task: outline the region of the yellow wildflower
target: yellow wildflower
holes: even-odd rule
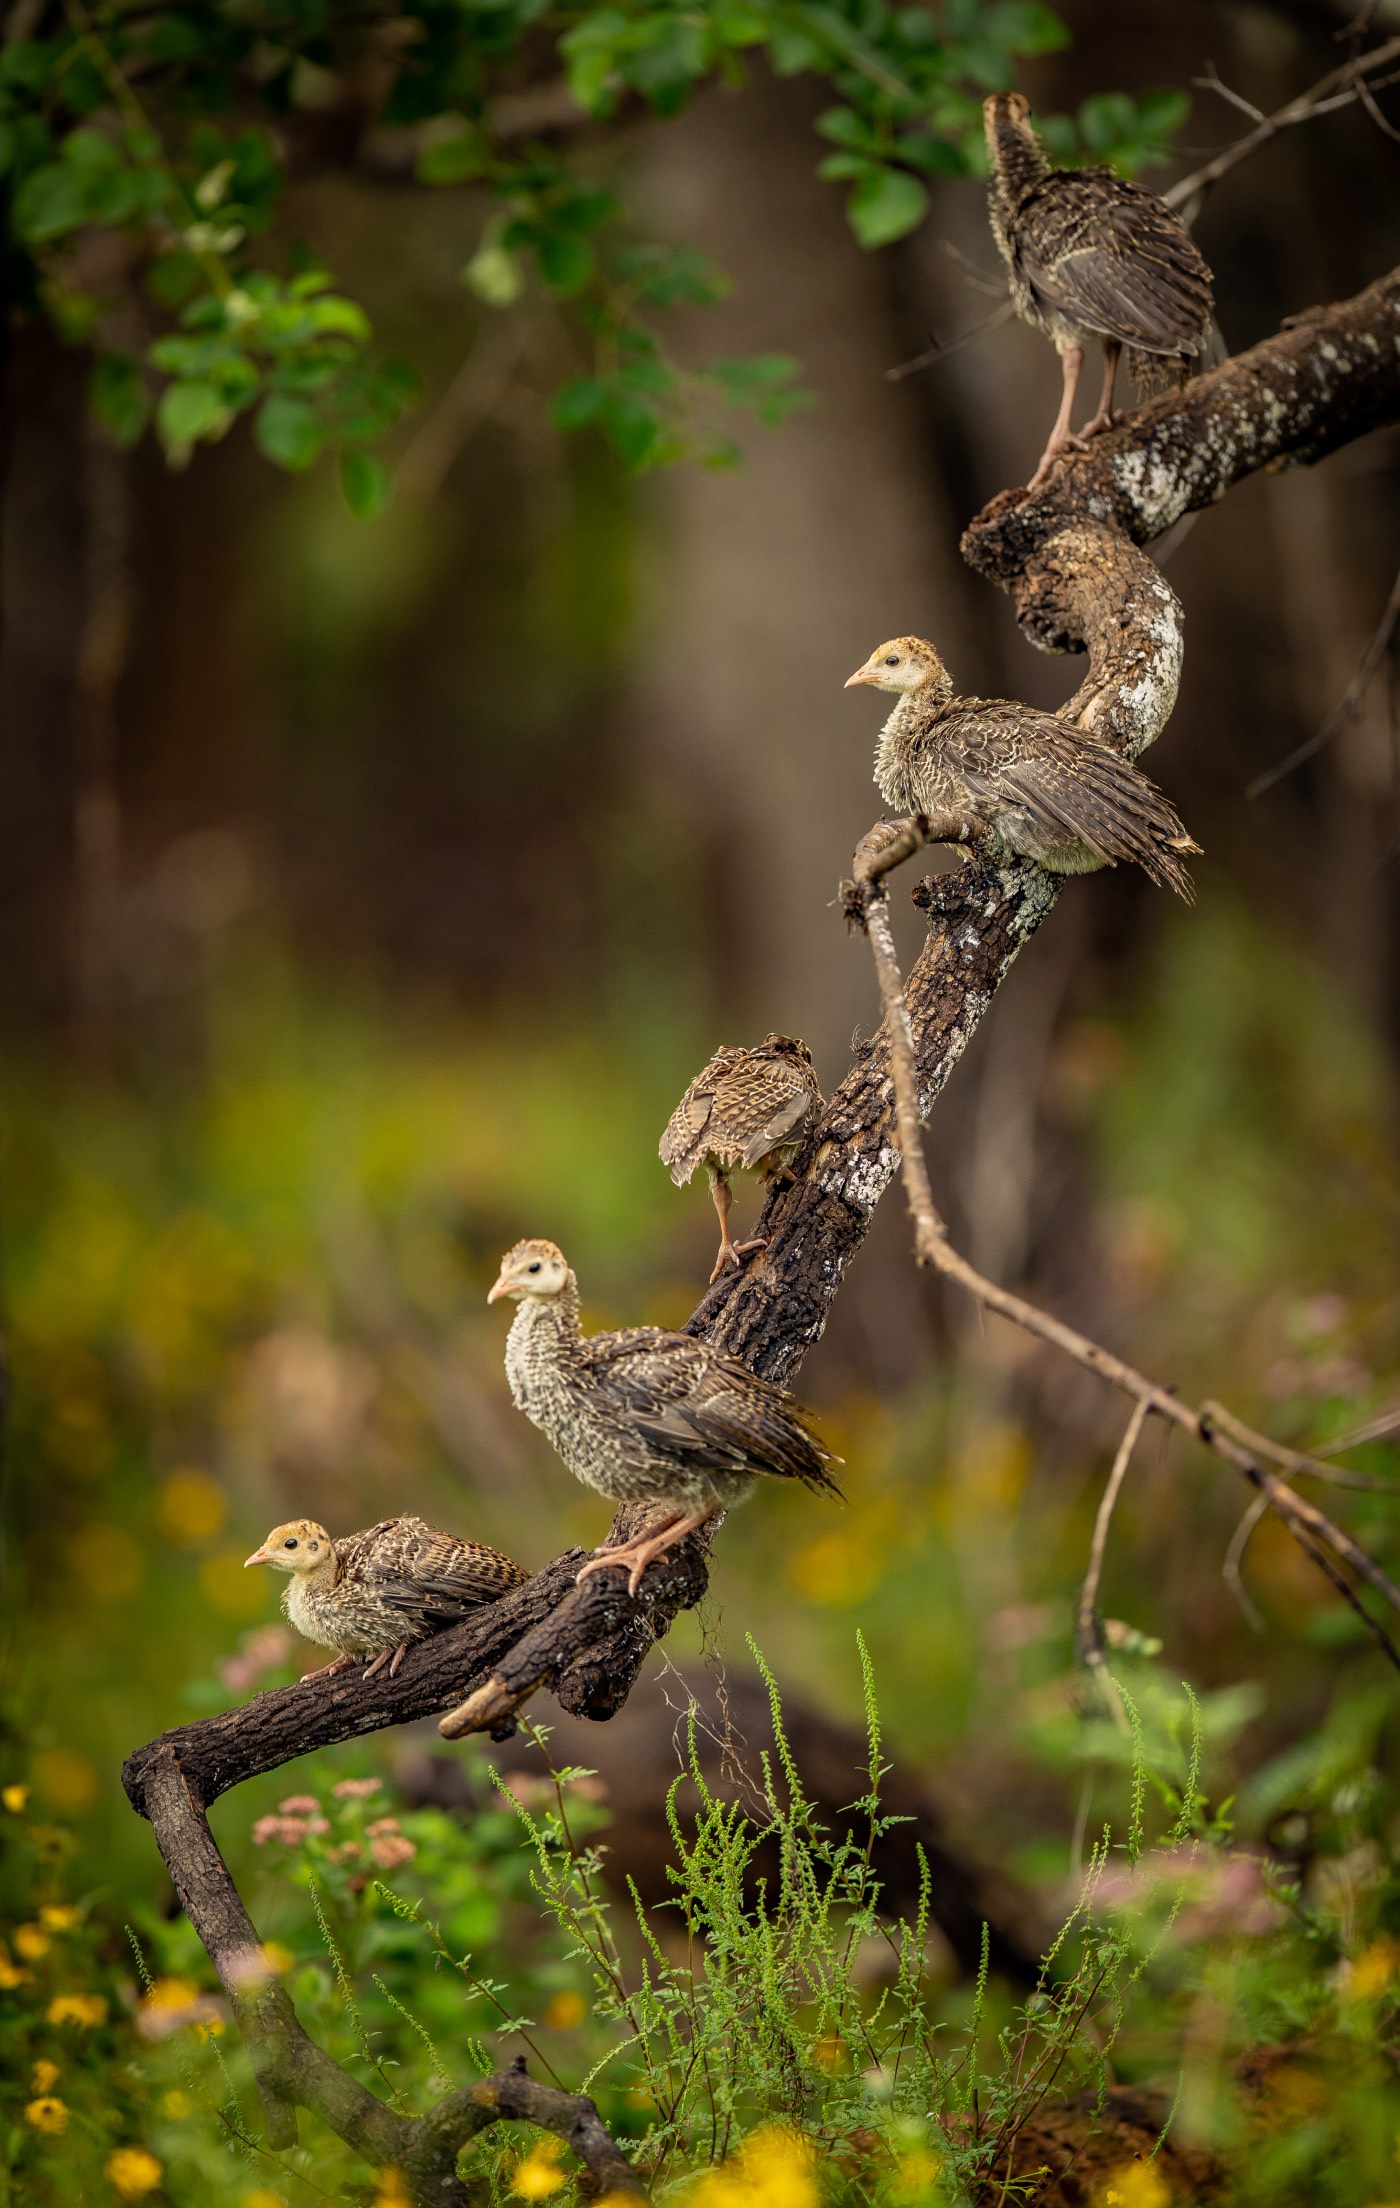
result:
[[[294,1966],[295,1958],[291,1951],[282,1942],[270,1941],[263,1944],[261,1952],[263,1961],[268,1971],[277,1976],[285,1975]]]
[[[13,1942],[16,1952],[27,1962],[39,1961],[48,1951],[52,1943],[48,1935],[36,1924],[27,1924],[17,1927],[13,1937]]]
[[[818,2208],[819,2194],[812,2174],[814,2157],[809,2143],[793,2129],[775,2124],[752,2133],[735,2157],[702,2178],[693,2197],[694,2208]]]
[[[93,1994],[80,1992],[57,1996],[49,2005],[46,2013],[48,2021],[56,2025],[75,2023],[84,2029],[99,2026],[107,2022],[108,2004],[107,1999]]]
[[[41,1924],[51,1932],[62,1932],[71,1929],[80,1922],[80,1912],[75,1905],[47,1904],[39,1911]]]
[[[378,2185],[373,2208],[412,2208],[412,2201],[402,2170],[390,2164],[378,2172]]]
[[[539,2141],[529,2154],[518,2163],[511,2178],[511,2190],[523,2200],[539,2200],[562,2188],[566,2181],[564,2173],[557,2167],[563,2144],[554,2137],[548,2136]]]
[[[180,2088],[170,2088],[162,2096],[162,2112],[169,2120],[180,2120],[190,2113],[190,2104],[187,2094]]]
[[[0,1792],[0,1800],[6,1810],[13,1814],[19,1815],[23,1813],[27,1805],[29,1790],[27,1785],[15,1783],[5,1786]]]
[[[942,2172],[942,2159],[928,2147],[919,2147],[902,2156],[898,2164],[894,2188],[897,2197],[908,2200],[921,2198],[936,2184]]]
[[[264,2187],[256,2187],[243,2197],[243,2208],[285,2208],[281,2197]]]
[[[40,2059],[33,2064],[31,2074],[31,2090],[34,2095],[39,2096],[47,2095],[57,2081],[60,2074],[59,2066],[48,2059]]]
[[[572,1991],[562,1991],[554,1996],[545,2008],[542,2021],[548,2027],[563,2030],[573,2029],[582,2021],[586,2013],[586,2003],[581,1995]]]
[[[1097,2208],[1171,2208],[1172,2193],[1169,2185],[1155,2164],[1150,2162],[1136,2162],[1122,2166],[1110,2174],[1096,2198]]]
[[[66,2105],[61,2099],[50,2096],[40,2096],[30,2101],[24,2110],[26,2121],[37,2129],[54,2135],[61,2134],[67,2127],[69,2113]]]
[[[11,1990],[28,1981],[31,1973],[15,1966],[4,1951],[0,1947],[0,1990]]]
[[[1353,2003],[1373,1999],[1387,1990],[1400,1964],[1400,1942],[1388,1937],[1382,1937],[1371,1944],[1347,1966],[1342,1983],[1343,1997]]]
[[[189,2006],[199,1998],[198,1988],[190,1981],[174,1977],[161,1977],[151,1985],[144,1998],[144,2005],[151,2009],[182,2009]]]
[[[137,2145],[118,2147],[110,2156],[105,2165],[105,2174],[123,2200],[136,2200],[155,2190],[161,2183],[164,2174],[161,2162],[147,2148]]]

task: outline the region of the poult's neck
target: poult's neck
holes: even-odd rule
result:
[[[1025,195],[1049,173],[1049,164],[1035,132],[1027,121],[1000,110],[992,118],[987,127],[988,148],[992,164],[991,189],[1008,209],[1016,206]]]
[[[521,1298],[510,1332],[511,1344],[537,1352],[545,1350],[554,1355],[567,1356],[581,1340],[580,1304],[576,1277],[570,1270],[563,1288],[553,1295],[546,1297],[527,1295]]]

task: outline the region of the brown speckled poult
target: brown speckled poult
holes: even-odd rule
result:
[[[996,93],[983,104],[991,168],[989,206],[992,230],[1006,266],[1016,314],[1049,336],[1061,355],[1064,380],[1061,407],[1030,487],[1039,487],[1056,456],[1109,425],[1119,353],[1127,346],[1140,384],[1183,375],[1205,344],[1213,309],[1210,271],[1181,221],[1160,197],[1104,168],[1052,170],[1029,121],[1029,105],[1020,93]],[[1077,437],[1069,427],[1085,344],[1095,336],[1103,343],[1105,372],[1099,408]]]
[[[1061,873],[1085,872],[1124,860],[1140,864],[1152,880],[1190,899],[1192,885],[1179,855],[1199,850],[1166,797],[1121,754],[1057,717],[1014,701],[959,697],[935,647],[922,639],[906,636],[885,642],[847,682],[896,693],[900,700],[881,731],[874,778],[886,802],[905,814],[957,815],[977,824],[982,841]]]
[[[758,1171],[768,1178],[782,1173],[795,1157],[822,1108],[823,1101],[809,1050],[800,1040],[771,1032],[756,1049],[721,1047],[689,1085],[660,1139],[659,1154],[677,1187],[688,1182],[702,1163],[706,1169],[722,1235],[710,1281],[717,1280],[727,1265],[738,1266],[743,1253],[764,1246],[758,1238],[736,1245],[729,1234],[728,1216],[732,1199],[728,1175],[738,1169]]]
[[[547,1437],[577,1478],[617,1503],[653,1503],[665,1510],[662,1519],[624,1545],[595,1553],[578,1575],[618,1563],[627,1566],[633,1593],[649,1561],[749,1493],[758,1475],[797,1479],[814,1489],[837,1493],[827,1465],[837,1461],[812,1434],[807,1415],[788,1394],[701,1340],[646,1325],[585,1337],[581,1331],[577,1280],[560,1250],[551,1241],[522,1240],[506,1255],[488,1301],[510,1296],[519,1306],[508,1337],[506,1367],[515,1403]]]
[[[282,1606],[291,1623],[306,1639],[339,1652],[327,1670],[340,1670],[356,1656],[370,1656],[366,1678],[387,1662],[392,1677],[409,1645],[524,1582],[529,1575],[497,1550],[438,1531],[416,1516],[402,1516],[335,1540],[314,1520],[293,1520],[274,1529],[245,1565],[265,1564],[291,1575]]]

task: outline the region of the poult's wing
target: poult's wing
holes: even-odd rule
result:
[[[1198,850],[1172,804],[1150,780],[1112,748],[1073,730],[1055,717],[1009,708],[1004,755],[995,772],[984,777],[968,773],[969,788],[979,795],[979,786],[1022,808],[1049,837],[1080,842],[1107,864],[1128,861],[1140,864],[1156,884],[1171,887],[1189,901],[1192,887],[1180,856]]]
[[[421,1518],[411,1516],[387,1521],[337,1546],[345,1572],[371,1589],[376,1599],[401,1612],[444,1621],[454,1618],[524,1582],[529,1575],[518,1565],[490,1547],[461,1540],[426,1524]]]
[[[714,1112],[717,1088],[739,1052],[726,1048],[716,1053],[691,1083],[672,1115],[660,1140],[659,1155],[677,1186],[687,1183],[709,1148],[707,1140]]]
[[[622,1418],[651,1452],[683,1473],[730,1470],[798,1478],[811,1485],[835,1490],[826,1464],[837,1461],[810,1432],[807,1414],[790,1397],[707,1345],[659,1329],[638,1328],[590,1338],[586,1345],[598,1394],[611,1416]]]
[[[1021,210],[1017,245],[1021,269],[1038,296],[1073,322],[1142,351],[1185,356],[1201,349],[1213,309],[1210,271],[1181,222],[1156,195],[1104,171],[1055,172]]]

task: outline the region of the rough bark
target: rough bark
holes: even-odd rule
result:
[[[1297,318],[1277,336],[1152,406],[1059,467],[1040,493],[1003,493],[967,530],[964,556],[1011,593],[1023,629],[1045,650],[1088,652],[1088,675],[1063,713],[1087,732],[1136,756],[1159,735],[1174,705],[1182,651],[1181,614],[1173,593],[1139,547],[1252,471],[1310,461],[1400,415],[1400,271],[1351,299]],[[573,1586],[578,1552],[557,1559],[523,1589],[411,1653],[396,1680],[325,1679],[260,1697],[238,1711],[169,1733],[131,1758],[123,1776],[133,1805],[149,1818],[182,1900],[223,1978],[251,2044],[274,2138],[286,2138],[292,2101],[310,2105],[371,2159],[420,2160],[419,2199],[451,2201],[455,2191],[446,2145],[475,2115],[459,2094],[384,2154],[396,2119],[309,2042],[276,1984],[252,1972],[257,1942],[203,1818],[208,1802],[237,1781],[319,1746],[440,1710],[481,1681],[444,1730],[504,1729],[514,1708],[541,1684],[555,1685],[567,1707],[605,1717],[623,1701],[648,1646],[705,1587],[704,1545],[693,1541],[649,1568],[635,1599],[613,1573]],[[823,1330],[834,1296],[899,1160],[888,1048],[883,1033],[864,1045],[826,1110],[793,1184],[770,1195],[761,1228],[768,1245],[743,1274],[720,1281],[687,1323],[772,1378],[787,1378]],[[993,867],[975,858],[922,886],[930,934],[907,985],[921,1112],[926,1115],[1014,959],[1055,903],[1061,883],[1026,863]],[[498,2087],[494,2114],[506,2113],[507,2088]]]

